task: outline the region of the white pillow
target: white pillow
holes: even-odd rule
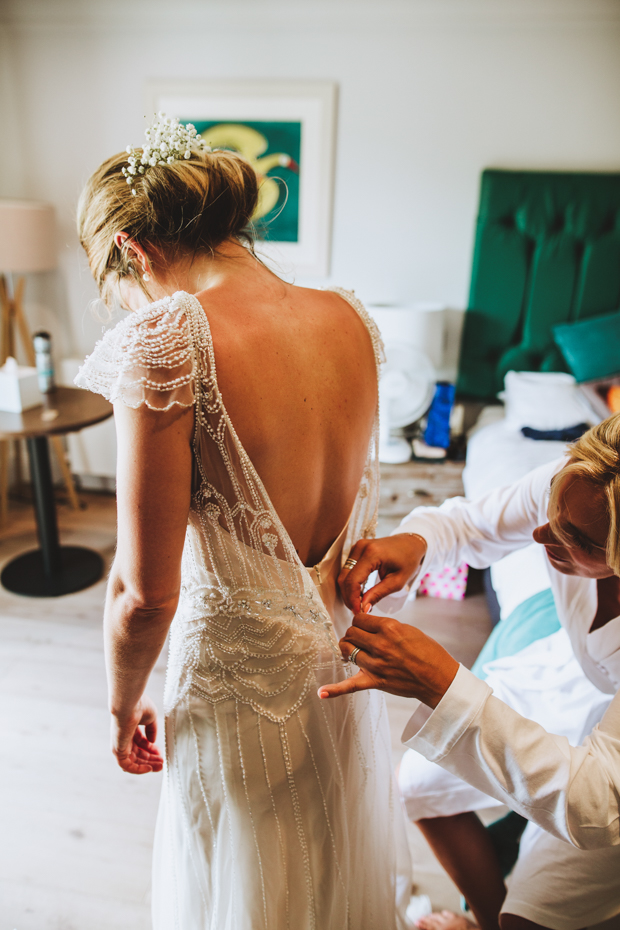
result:
[[[551,587],[543,547],[535,542],[522,549],[516,550],[491,565],[490,569],[492,585],[500,607],[500,619],[505,620],[517,606],[536,594]]]
[[[505,427],[517,431],[526,426],[539,430],[556,430],[568,428],[584,422],[592,425],[598,421],[579,389],[574,377],[568,373],[546,372],[523,372],[509,371],[505,377],[505,390],[501,396],[505,404]]]

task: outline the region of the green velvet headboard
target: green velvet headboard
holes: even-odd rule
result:
[[[553,341],[551,329],[555,324],[620,310],[620,173],[569,173],[486,170],[482,174],[469,303],[465,316],[457,389],[459,396],[487,400],[494,399],[508,370],[564,371],[568,368]]]

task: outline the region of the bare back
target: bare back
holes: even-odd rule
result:
[[[355,310],[337,294],[287,285],[262,270],[253,278],[231,276],[222,286],[196,295],[207,313],[212,334],[220,390],[231,421],[304,565],[318,562],[345,525],[352,509],[366,460],[377,403],[377,379],[373,348],[367,329]]]

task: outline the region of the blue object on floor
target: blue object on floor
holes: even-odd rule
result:
[[[424,434],[424,441],[428,446],[448,449],[450,442],[450,416],[455,396],[455,388],[453,384],[446,382],[437,382],[435,392],[427,417],[427,424]]]

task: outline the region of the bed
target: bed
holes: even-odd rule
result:
[[[527,439],[521,432],[521,426],[560,428],[582,421],[591,424],[602,418],[584,399],[582,404],[575,383],[550,373],[568,372],[568,366],[554,339],[554,326],[614,314],[620,307],[620,173],[583,173],[489,170],[482,173],[468,308],[465,315],[457,388],[460,399],[488,403],[469,436],[463,480],[467,496],[475,497],[493,488],[516,480],[532,469],[560,457],[565,451],[565,443]],[[548,586],[544,562],[536,544],[492,566],[491,577],[503,620],[524,599]],[[506,388],[508,372],[542,372],[541,382],[530,384],[529,396],[518,397],[522,384],[515,383],[505,407],[498,404],[498,395]],[[544,384],[546,374],[556,389],[549,390]]]
[[[565,456],[567,444],[559,441],[543,441],[526,438],[519,429],[511,425],[502,406],[485,407],[469,437],[463,480],[466,497],[476,499],[494,488],[515,482],[533,469]],[[549,588],[549,581],[542,549],[538,544],[533,543],[526,548],[515,552],[491,566],[488,577],[492,588],[489,607],[495,619],[506,620],[518,606],[536,594]],[[584,410],[583,420],[593,424],[598,419],[593,412]],[[497,607],[493,602],[493,595],[497,600]]]

